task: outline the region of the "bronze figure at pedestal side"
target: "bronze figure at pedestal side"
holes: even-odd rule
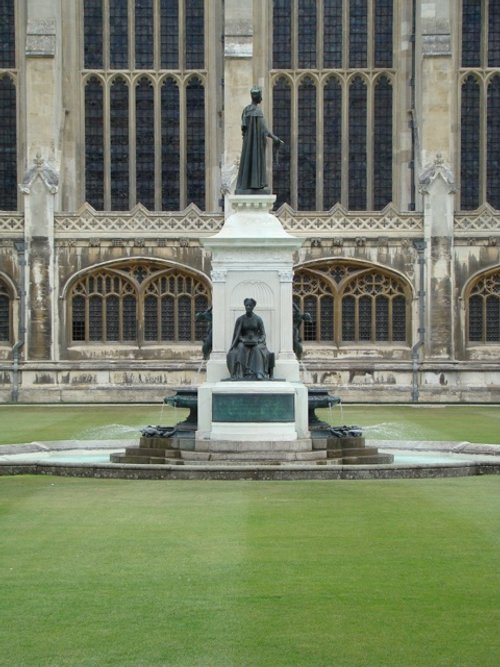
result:
[[[269,380],[272,373],[272,355],[266,347],[266,336],[263,322],[261,318],[253,312],[256,302],[253,298],[245,298],[244,303],[246,312],[236,320],[233,337],[230,349],[227,355],[227,364],[232,380]]]
[[[271,138],[274,144],[279,145],[284,143],[267,128],[260,104],[262,100],[262,92],[259,87],[255,87],[250,90],[252,103],[243,109],[241,123],[243,143],[235,194],[258,194],[267,193],[266,154],[266,147],[267,139]]]

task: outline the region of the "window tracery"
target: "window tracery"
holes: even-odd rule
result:
[[[476,280],[469,290],[467,301],[468,329],[468,339],[470,343],[500,343],[500,269],[495,270],[480,277]]]
[[[460,130],[460,172],[461,176],[460,193],[460,209],[465,210],[475,210],[486,202],[496,209],[500,209],[500,124],[498,120],[498,111],[500,100],[500,5],[494,0],[461,0],[461,29]]]
[[[128,0],[84,0],[84,65],[83,80],[85,104],[85,198],[96,210],[129,210],[139,202],[150,210],[183,210],[192,202],[202,209],[206,206],[207,109],[207,73],[205,61],[205,26],[208,2],[204,0],[146,0],[140,3],[132,3]]]
[[[172,342],[193,342],[204,338],[206,323],[196,321],[196,313],[207,310],[209,303],[209,294],[207,285],[196,277],[180,270],[151,263],[131,262],[95,270],[78,279],[71,288],[69,302],[71,328],[70,343],[127,343],[141,347],[145,344]]]
[[[276,0],[273,4],[273,70],[271,74],[273,114],[273,131],[282,138],[280,132],[285,125],[285,115],[291,129],[291,148],[283,147],[281,154],[286,153],[286,169],[282,158],[273,171],[273,190],[277,195],[276,209],[285,201],[295,210],[328,210],[338,202],[351,210],[381,210],[393,200],[393,145],[394,121],[393,86],[396,79],[393,58],[394,29],[393,0],[331,0],[320,3],[298,0]],[[347,160],[341,161],[341,155],[349,156]]]
[[[302,337],[304,341],[323,343],[332,342],[338,345],[356,343],[365,344],[376,343],[409,344],[410,304],[410,295],[407,287],[400,278],[370,267],[366,267],[340,262],[299,268],[294,277],[294,300],[300,310],[311,315],[311,321],[302,323]]]

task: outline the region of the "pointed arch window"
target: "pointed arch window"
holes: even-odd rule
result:
[[[332,262],[300,268],[294,276],[294,301],[302,312],[307,312],[311,317],[311,322],[304,322],[302,326],[302,337],[304,341],[323,343],[332,342],[338,345],[356,344],[360,345],[380,343],[408,346],[409,341],[410,307],[411,300],[409,287],[397,276],[368,267],[342,262]]]
[[[476,280],[469,290],[467,299],[468,337],[469,343],[500,344],[500,270],[496,269]]]
[[[460,118],[461,122],[460,137],[461,142],[460,159],[460,209],[465,210],[473,210],[487,203],[496,209],[500,209],[500,124],[498,111],[500,103],[500,4],[495,0],[461,0],[461,26],[462,32],[461,51],[460,102]]]
[[[184,210],[191,202],[204,210],[207,204],[207,178],[206,157],[215,138],[208,130],[209,116],[215,109],[215,91],[207,83],[216,79],[206,67],[207,53],[206,23],[216,18],[216,8],[209,0],[146,0],[134,3],[129,0],[83,0],[84,28],[83,51],[85,102],[85,198],[96,210],[129,210],[139,203],[151,210]]]
[[[17,96],[16,85],[13,78],[9,73],[0,77],[0,116],[2,124],[2,130],[0,134],[0,209],[17,210]]]
[[[393,88],[397,80],[393,60],[395,34],[393,0],[325,0],[319,3],[308,0],[273,0],[273,68],[271,78],[274,133],[283,138],[285,114],[292,130],[290,146],[285,145],[280,152],[280,165],[273,170],[273,192],[277,194],[276,209],[286,201],[295,210],[328,210],[337,203],[352,210],[381,210],[393,201],[394,147],[394,101]],[[287,162],[285,170],[283,159],[285,152]]]
[[[206,325],[196,321],[196,313],[206,311],[209,306],[209,287],[197,277],[177,269],[166,269],[161,265],[153,263],[126,262],[92,271],[77,280],[71,289],[69,298],[70,344],[121,343],[142,347],[148,344],[191,342],[202,339],[206,332]]]

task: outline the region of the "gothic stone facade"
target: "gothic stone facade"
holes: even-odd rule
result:
[[[130,33],[124,37],[136,63],[112,64],[113,27],[103,20],[107,57],[91,67],[85,59],[85,10],[92,4],[77,0],[26,0],[15,4],[16,57],[13,66],[0,68],[0,81],[12,82],[16,93],[17,194],[13,205],[0,211],[0,401],[161,401],[167,386],[196,384],[203,380],[201,345],[204,329],[195,314],[211,304],[211,260],[201,241],[219,230],[224,222],[224,197],[233,190],[241,141],[238,118],[254,83],[263,86],[265,115],[286,132],[289,151],[281,165],[270,170],[279,201],[276,213],[286,230],[305,241],[295,260],[294,300],[313,320],[302,325],[304,352],[301,366],[305,383],[326,386],[346,400],[379,401],[495,402],[500,400],[500,217],[486,158],[491,114],[481,96],[479,106],[484,132],[479,138],[477,205],[466,207],[467,165],[463,80],[472,75],[485,90],[499,66],[464,66],[461,56],[465,3],[424,0],[391,2],[393,61],[376,66],[376,24],[367,26],[367,62],[355,69],[345,45],[341,64],[302,63],[298,2],[180,2],[181,14],[202,20],[203,58],[192,64],[180,45],[188,37],[179,29],[180,64],[166,66],[158,62],[161,37],[154,37],[155,62],[146,68],[153,91],[166,71],[179,90],[178,155],[172,171],[162,171],[162,154],[153,148],[151,172],[137,149],[148,140],[137,122],[149,89],[137,80],[140,50]],[[367,105],[362,190],[367,204],[354,206],[356,155],[350,155],[357,106],[343,97],[340,108],[340,171],[336,201],[327,201],[329,174],[317,166],[313,179],[303,171],[305,145],[320,166],[333,156],[326,152],[331,129],[325,119],[326,75],[335,76],[341,91],[355,81],[351,99],[365,82]],[[113,189],[121,177],[112,164],[122,162],[113,136],[114,98],[134,83],[136,99],[128,98],[126,194]],[[202,89],[202,186],[189,180],[197,154],[188,105]],[[290,5],[290,63],[278,63],[270,43],[279,41],[279,9]],[[102,151],[92,152],[92,131],[87,118],[102,94]],[[386,96],[390,85],[391,125],[384,125],[376,111],[378,75],[385,77],[380,89]],[[376,134],[390,129],[390,161],[378,160]],[[162,184],[178,175],[176,203],[168,207]],[[161,131],[160,92],[155,92],[149,124]],[[315,102],[314,130],[304,126],[304,99]],[[315,26],[327,25],[329,3],[316,3]],[[104,176],[98,185],[88,167],[102,153]],[[388,173],[390,192],[378,196],[377,173]],[[349,32],[348,3],[338,2],[343,30]],[[319,28],[315,54],[326,53]],[[277,103],[290,104],[284,118]],[[165,3],[153,1],[157,16]]]

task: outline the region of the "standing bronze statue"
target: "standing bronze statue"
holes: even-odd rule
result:
[[[271,138],[274,144],[279,145],[284,142],[268,130],[260,104],[262,100],[262,90],[258,87],[253,87],[250,92],[252,103],[244,108],[242,113],[241,126],[243,138],[243,143],[235,194],[257,194],[265,192],[268,185],[266,170],[266,148],[267,138]]]
[[[227,364],[232,380],[268,380],[272,374],[273,356],[268,350],[266,344],[266,336],[263,322],[261,318],[253,312],[256,302],[253,298],[245,298],[244,303],[246,313],[237,318],[230,350],[227,354]]]

